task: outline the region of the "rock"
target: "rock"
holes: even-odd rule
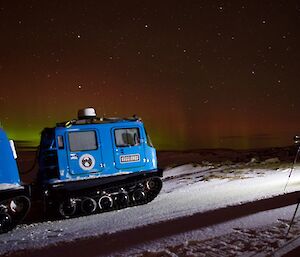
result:
[[[227,166],[233,165],[233,162],[229,160],[225,160],[227,161],[224,161],[220,164]]]
[[[271,158],[267,159],[261,163],[266,164],[280,163],[280,161],[278,157],[274,157],[276,158]]]
[[[202,165],[205,166],[213,166],[213,164],[208,161],[204,161],[206,160],[202,161]]]
[[[252,157],[249,163],[259,163],[259,158],[257,157]]]

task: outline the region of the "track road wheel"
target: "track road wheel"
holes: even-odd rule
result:
[[[99,199],[98,204],[101,210],[107,210],[113,207],[113,199],[108,195],[104,195]]]
[[[12,214],[14,222],[18,223],[22,221],[24,219],[28,212],[31,206],[31,202],[30,202],[29,198],[28,198],[24,196],[19,196],[17,197],[16,197],[10,201],[9,206],[10,213]]]
[[[13,228],[13,224],[12,219],[10,215],[6,213],[0,213],[0,233],[3,233],[8,231],[12,229]]]
[[[146,195],[144,191],[142,190],[144,189],[136,189],[132,194],[132,199],[135,203],[140,204],[141,204],[145,201]]]
[[[115,198],[115,203],[116,201],[117,206],[121,208],[122,207],[126,207],[129,201],[129,198],[127,193],[125,192],[121,192],[117,194]]]
[[[146,186],[147,190],[151,191],[159,193],[158,192],[161,190],[162,186],[162,182],[160,178],[152,178],[146,181]]]
[[[88,215],[94,213],[97,207],[97,203],[96,202],[93,198],[87,197],[86,197],[82,200],[81,205],[81,209],[84,214]]]
[[[65,218],[69,218],[73,216],[75,214],[76,210],[76,200],[72,198],[62,201],[59,205],[59,213]]]

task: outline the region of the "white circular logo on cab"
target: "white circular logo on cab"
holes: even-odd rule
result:
[[[90,170],[94,168],[95,164],[95,159],[92,155],[88,154],[85,154],[80,157],[79,162],[80,167],[84,170]]]

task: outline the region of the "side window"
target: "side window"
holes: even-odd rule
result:
[[[147,139],[147,143],[150,147],[154,147],[151,139],[149,135],[145,129],[145,131]]]
[[[94,131],[82,131],[78,132],[70,132],[69,135],[70,150],[71,152],[86,151],[91,150],[95,150],[98,148],[97,145],[96,132]]]
[[[116,146],[119,147],[136,146],[140,144],[140,140],[139,129],[137,128],[130,128],[126,129],[116,129],[114,133],[115,133],[115,138]]]
[[[63,149],[64,147],[64,143],[63,136],[58,136],[57,139],[58,147],[59,149]]]

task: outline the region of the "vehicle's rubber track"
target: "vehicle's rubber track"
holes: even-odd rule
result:
[[[52,215],[64,218],[69,218],[86,215],[115,210],[149,203],[158,195],[162,187],[162,180],[158,177],[150,177],[152,178],[143,179],[127,184],[120,184],[116,186],[95,188],[82,194],[83,193],[77,191],[68,193],[64,198],[54,198],[46,202],[46,213]]]
[[[20,223],[22,222],[22,221],[26,216],[30,209],[31,205],[30,199],[26,196],[24,195],[20,195],[12,198],[6,199],[0,202],[0,233],[9,232],[7,231],[11,230]]]

